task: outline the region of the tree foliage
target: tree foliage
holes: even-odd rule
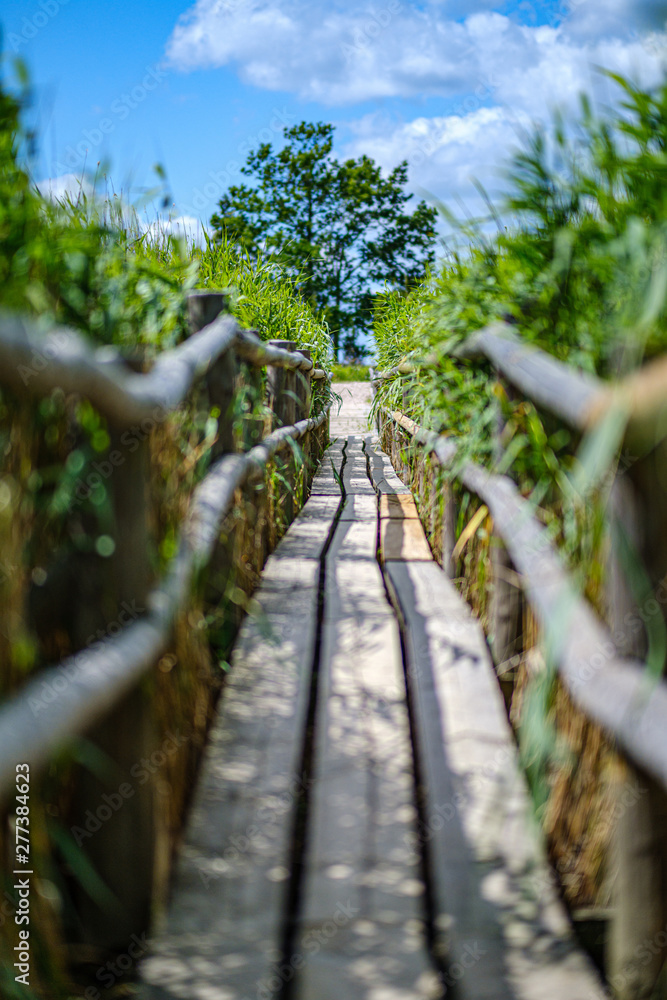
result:
[[[253,252],[261,250],[301,277],[302,294],[331,326],[336,355],[342,345],[351,359],[360,356],[359,334],[371,328],[372,300],[380,287],[407,290],[421,280],[434,257],[436,211],[421,200],[411,212],[407,206],[413,195],[406,192],[407,162],[402,162],[386,176],[368,155],[339,162],[332,154],[334,125],[303,123],[284,130],[286,144],[280,151],[265,143],[250,153],[242,172],[256,183],[229,187],[211,221],[219,239],[224,233]]]

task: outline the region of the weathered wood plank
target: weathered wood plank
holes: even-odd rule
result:
[[[385,494],[380,494],[379,513],[380,518],[394,518],[398,519],[415,518],[419,517],[415,501],[411,494]]]
[[[383,562],[390,560],[432,560],[433,557],[419,518],[409,518],[401,519],[388,517],[381,520],[381,536],[380,543]]]
[[[367,520],[356,525],[340,521],[327,557],[325,612],[319,679],[311,817],[307,846],[304,902],[298,930],[297,950],[306,963],[294,980],[296,1000],[363,1000],[373,997],[407,997],[422,1000],[440,997],[440,987],[427,955],[423,910],[423,885],[418,858],[408,846],[416,824],[413,772],[400,641],[396,619],[386,599],[382,577],[374,557],[375,525]],[[350,527],[363,532],[363,559],[355,558],[349,549]]]
[[[379,447],[374,437],[369,435],[365,440],[365,451],[367,456],[370,475],[376,491],[381,494],[410,494],[409,488],[404,484],[395,471],[390,458]]]
[[[448,960],[447,986],[456,984],[456,996],[468,1000],[531,1000],[566,996],[575,1000],[601,1000],[605,993],[591,965],[575,945],[532,822],[527,792],[483,633],[445,575],[434,563],[391,561],[385,571],[406,624],[408,670],[424,799],[424,822],[414,842],[415,852],[425,849],[432,880],[438,952]]]
[[[363,450],[363,438],[358,435],[349,435],[345,452],[345,462],[343,466],[343,481],[346,494],[366,495],[371,497],[375,497],[375,491],[368,477],[366,456]]]
[[[330,533],[331,527],[341,501],[340,495],[319,495],[311,496],[273,554],[274,560],[282,561],[286,559],[305,558],[318,558]]]
[[[347,461],[343,468],[343,483],[346,494],[351,494],[375,496],[375,491],[367,475],[366,467],[365,463],[352,463]]]
[[[364,521],[341,521],[335,533],[331,548],[337,559],[349,559],[357,562],[365,560],[376,561],[377,551],[377,521],[366,520]]]
[[[375,495],[371,496],[364,494],[351,494],[346,497],[341,514],[340,519],[345,521],[352,520],[359,520],[376,521],[378,512],[377,507],[377,499]]]
[[[175,882],[174,898],[165,930],[157,937],[141,970],[147,997],[163,1000],[181,1000],[185,997],[223,996],[232,1000],[258,996],[274,976],[273,965],[280,957],[294,815],[304,776],[301,759],[307,714],[316,631],[321,551],[338,509],[329,496],[310,499],[268,562],[234,650],[231,669],[206,751]]]
[[[325,452],[312,480],[310,491],[311,496],[324,495],[341,497],[341,487],[336,476],[340,476],[344,456],[343,455],[344,441],[343,443],[330,445]]]

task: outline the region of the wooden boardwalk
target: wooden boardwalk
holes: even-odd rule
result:
[[[334,383],[332,387],[335,394],[341,397],[340,408],[338,403],[333,404],[330,419],[330,433],[332,438],[344,439],[351,434],[364,435],[368,433],[368,416],[371,404],[371,387],[370,382],[345,382],[343,383]]]
[[[481,629],[431,556],[412,497],[368,432],[336,438],[313,482],[311,497],[266,566],[237,643],[226,688],[211,735],[178,868],[170,913],[142,967],[143,997],[159,1000],[433,1000],[446,996],[484,1000],[561,998],[595,1000],[605,995],[593,969],[574,943],[529,814],[528,799],[500,692]],[[364,418],[358,399],[353,421]]]

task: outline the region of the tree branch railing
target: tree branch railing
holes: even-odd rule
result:
[[[41,396],[57,388],[87,399],[108,420],[112,444],[122,438],[119,432],[160,412],[162,419],[179,408],[194,387],[206,380],[210,405],[220,412],[217,439],[211,447],[212,466],[194,491],[175,553],[160,581],[150,585],[148,538],[148,439],[122,457],[113,474],[112,491],[117,530],[107,583],[117,603],[134,599],[146,610],[114,635],[38,672],[0,707],[0,800],[8,800],[18,764],[28,764],[36,776],[62,747],[83,734],[94,741],[124,773],[155,748],[150,699],[139,683],[168,647],[176,617],[186,608],[194,579],[215,555],[219,564],[232,557],[217,545],[224,517],[231,511],[237,491],[264,478],[267,465],[292,443],[301,442],[303,454],[318,457],[326,436],[331,402],[327,393],[319,393],[318,412],[311,417],[311,381],[330,381],[330,375],[315,366],[308,352],[261,340],[223,313],[224,295],[216,293],[192,293],[188,302],[192,334],[183,344],[160,355],[146,375],[131,370],[114,348],[93,348],[77,332],[67,329],[43,330],[36,321],[0,314],[0,384],[20,395]],[[151,780],[131,797],[86,849],[89,861],[122,904],[119,913],[110,913],[95,900],[86,900],[78,914],[86,943],[110,952],[148,928],[158,882],[159,826],[155,782]],[[230,423],[231,404],[238,385],[239,359],[257,370],[266,366],[273,429],[266,437],[249,441],[240,452]],[[94,782],[87,790],[81,780],[79,815],[96,805],[105,786]],[[118,864],[116,843],[133,843],[132,855]],[[47,712],[34,712],[46,683],[51,694]],[[271,395],[271,386],[280,383],[284,391]]]
[[[638,552],[654,591],[652,611],[638,606],[614,540],[609,560],[609,628],[579,593],[546,532],[511,479],[460,458],[456,438],[426,430],[403,413],[378,407],[378,415],[387,428],[398,428],[442,467],[454,470],[456,480],[485,503],[493,522],[494,535],[505,554],[501,573],[494,573],[491,614],[494,658],[501,676],[507,649],[521,648],[521,613],[515,614],[511,626],[517,634],[498,636],[512,616],[505,612],[523,590],[545,635],[549,655],[575,705],[613,739],[625,757],[630,777],[641,794],[635,804],[619,806],[626,782],[617,788],[619,811],[611,852],[616,864],[613,913],[608,944],[610,980],[619,998],[629,1000],[654,988],[667,954],[665,944],[656,945],[650,961],[639,961],[644,942],[657,940],[667,923],[667,896],[664,879],[667,863],[667,682],[650,676],[646,662],[647,640],[643,632],[647,614],[664,614],[667,573],[667,531],[664,525],[667,443],[667,358],[660,358],[615,384],[575,369],[524,341],[507,324],[493,324],[473,334],[451,353],[462,361],[490,360],[498,379],[507,381],[516,398],[525,398],[581,435],[591,432],[609,415],[616,414],[624,426],[621,436],[625,459],[611,489],[612,513]],[[387,379],[412,378],[423,366],[405,360],[388,373],[370,372],[374,391]],[[443,549],[443,565],[450,563],[456,540],[451,531]],[[400,450],[395,431],[389,431],[393,446]]]
[[[139,374],[128,369],[117,349],[109,347],[93,349],[79,333],[65,328],[55,328],[44,334],[38,322],[9,314],[0,314],[0,369],[2,382],[13,389],[42,395],[56,388],[85,395],[100,412],[118,426],[129,426],[154,414],[156,407],[169,413],[181,404],[195,381],[206,375],[225,353],[231,351],[244,360],[256,366],[268,365],[302,373],[315,380],[325,379],[327,374],[300,353],[283,350],[264,343],[252,332],[241,329],[233,316],[221,315],[178,347],[161,355],[147,374]]]

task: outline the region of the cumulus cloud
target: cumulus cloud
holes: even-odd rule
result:
[[[512,152],[519,147],[522,135],[531,125],[530,117],[523,113],[516,113],[501,107],[481,107],[463,116],[420,117],[405,123],[392,123],[380,114],[366,116],[350,125],[352,136],[342,151],[348,156],[371,155],[383,168],[390,169],[403,160],[408,160],[410,185],[422,195],[446,199],[450,206],[453,195],[462,197],[467,212],[475,216],[485,212],[484,205],[473,184],[473,180],[480,182],[492,197],[497,197],[503,187],[503,165]]]
[[[431,2],[419,6],[400,0],[381,0],[367,9],[343,0],[332,3],[298,0],[198,0],[178,21],[166,46],[169,64],[185,72],[194,68],[232,66],[243,82],[265,89],[292,92],[305,99],[329,105],[351,104],[376,98],[428,96],[455,97],[475,88],[492,73],[501,80],[543,71],[547,61],[552,65],[552,77],[562,63],[566,69],[561,81],[567,91],[573,64],[584,67],[601,56],[613,40],[619,48],[635,52],[634,70],[642,72],[640,31],[659,24],[656,4],[626,0],[572,0],[560,5],[547,25],[531,23],[531,4],[524,0],[518,21],[489,9],[490,3],[467,3],[464,19],[459,18],[461,4]],[[635,25],[634,39],[628,25]]]
[[[234,66],[243,82],[267,89],[295,92],[305,99],[332,105],[353,103],[373,98],[434,94],[442,96],[465,91],[483,70],[467,25],[451,19],[438,7],[417,8],[398,0],[385,0],[366,10],[350,3],[330,4],[284,0],[280,5],[262,0],[249,0],[236,6],[222,0],[199,0],[180,20],[167,44],[167,57],[172,66],[182,70],[229,65]]]

